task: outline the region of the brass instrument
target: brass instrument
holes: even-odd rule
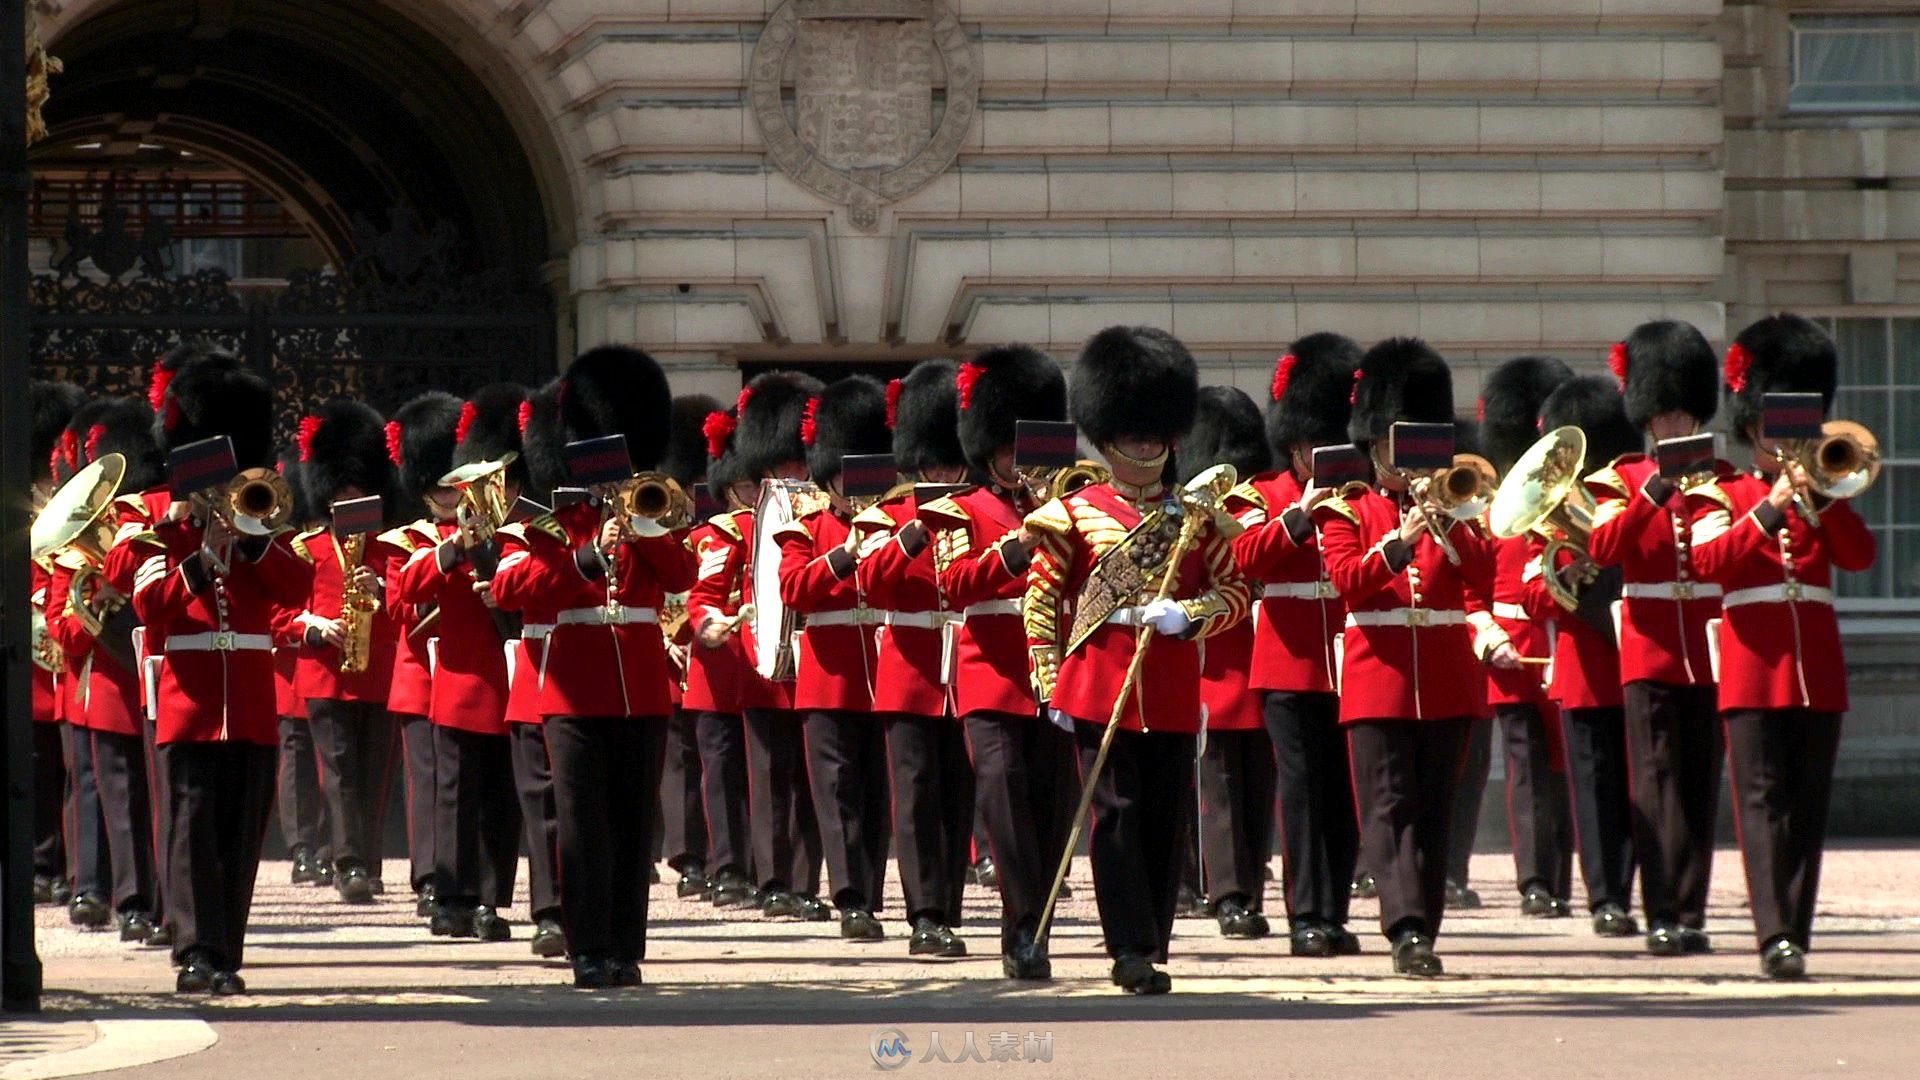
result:
[[[903,481],[896,484],[880,495],[848,496],[848,502],[855,515],[880,504],[913,493],[916,485],[913,481]]]
[[[37,604],[31,611],[32,633],[32,658],[34,665],[42,670],[56,675],[62,672],[65,666],[64,653],[60,645],[52,637],[43,611]]]
[[[95,637],[102,635],[106,620],[126,604],[126,598],[115,593],[96,610],[93,604],[104,583],[101,574],[116,531],[108,513],[124,477],[126,461],[121,454],[107,454],[81,470],[48,499],[32,524],[32,551],[34,558],[46,558],[73,572],[68,589],[68,604],[86,632]],[[36,636],[36,658],[40,653]]]
[[[1542,582],[1549,594],[1565,611],[1574,612],[1580,603],[1577,590],[1562,579],[1557,570],[1557,556],[1563,550],[1572,552],[1580,560],[1586,560],[1596,504],[1582,481],[1587,439],[1579,427],[1564,426],[1547,433],[1522,455],[1496,493],[1488,516],[1492,534],[1504,540],[1536,531],[1548,540],[1541,557]]]
[[[360,587],[356,571],[363,566],[367,539],[365,533],[357,533],[340,543],[340,556],[343,578],[340,624],[342,635],[340,670],[341,674],[360,674],[369,670],[374,616],[381,608],[380,599]]]
[[[439,485],[459,492],[460,499],[456,513],[459,525],[471,534],[476,543],[483,543],[508,522],[512,508],[507,496],[507,471],[518,455],[510,451],[499,460],[473,463],[453,470],[439,480]]]
[[[1019,477],[1037,503],[1062,498],[1090,485],[1109,482],[1112,475],[1110,469],[1102,463],[1088,459],[1082,459],[1067,467],[1033,467],[1017,469]]]
[[[676,480],[664,473],[650,470],[620,484],[610,502],[619,516],[651,519],[669,531],[684,528],[692,522],[694,507],[692,498]]]
[[[292,492],[284,477],[272,469],[252,468],[240,472],[215,493],[196,493],[193,498],[198,507],[219,518],[235,532],[255,537],[270,535],[286,525],[295,510]]]
[[[1447,533],[1452,523],[1474,520],[1485,512],[1493,499],[1496,471],[1485,458],[1472,454],[1457,454],[1452,465],[1424,476],[1402,472],[1410,491],[1427,509],[1427,526],[1429,534],[1452,564],[1459,565],[1460,558]]]
[[[1864,492],[1877,480],[1882,465],[1880,447],[1876,436],[1863,425],[1853,421],[1833,420],[1822,424],[1822,438],[1780,444],[1773,452],[1783,465],[1790,461],[1799,463],[1808,474],[1810,489],[1829,500],[1851,499]],[[1818,527],[1821,521],[1816,510],[1796,496],[1796,507],[1810,526]]]

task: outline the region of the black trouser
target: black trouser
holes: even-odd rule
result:
[[[435,872],[442,900],[459,909],[481,904],[503,909],[511,904],[520,848],[522,824],[513,771],[513,749],[511,736],[478,733],[436,724],[432,729],[438,790],[433,822],[437,862]]]
[[[276,747],[237,742],[178,742],[160,746],[171,786],[173,845],[169,859],[173,959],[179,965],[194,951],[204,952],[215,970],[236,970],[243,964],[245,934],[265,831],[270,817],[275,779]]]
[[[1001,952],[1008,953],[1036,930],[1064,849],[1070,818],[1063,823],[1055,813],[1062,774],[1061,761],[1076,756],[1071,735],[1034,715],[979,712],[966,717],[965,726],[976,776],[976,801],[987,832],[988,846],[995,864],[1002,904]]]
[[[1635,866],[1624,715],[1620,707],[1569,709],[1564,712],[1571,788],[1575,813],[1575,838],[1590,910],[1610,901],[1630,908],[1633,875]]]
[[[1810,943],[1837,751],[1842,731],[1842,715],[1801,709],[1728,711],[1725,718],[1734,805],[1756,939],[1763,949],[1779,938],[1806,948]]]
[[[405,814],[411,888],[417,895],[430,883],[443,894],[452,883],[440,876],[440,868],[450,863],[441,843],[439,802],[445,781],[439,772],[440,750],[435,727],[427,717],[413,714],[393,714],[400,730],[405,778]]]
[[[74,897],[92,895],[105,902],[110,901],[112,874],[107,833],[95,768],[92,730],[71,725],[62,725],[63,734],[67,741],[73,787],[72,805],[69,812],[68,846]]]
[[[802,721],[790,710],[750,709],[745,714],[747,758],[750,798],[751,878],[764,891],[788,891],[810,895],[818,893],[822,844],[812,801]]]
[[[959,924],[962,913],[962,899],[971,858],[975,808],[975,779],[962,724],[950,717],[888,713],[875,716],[884,722],[892,792],[893,829],[908,922],[925,916],[950,927]]]
[[[325,699],[309,699],[309,722],[322,768],[322,783],[332,824],[333,856],[339,873],[358,867],[377,879],[381,874],[386,800],[396,740],[393,720],[382,704]]]
[[[1640,863],[1643,906],[1650,925],[1703,928],[1710,882],[1724,742],[1714,685],[1686,686],[1637,680],[1625,685],[1625,713],[1631,784],[1633,836]]]
[[[151,914],[154,891],[153,825],[144,742],[140,736],[95,730],[91,734],[94,767],[108,843],[111,872],[111,898],[114,909],[121,912],[139,911]]]
[[[1184,821],[1191,822],[1171,809],[1193,802],[1195,736],[1185,733],[1120,731],[1115,734],[1106,760],[1094,784],[1089,845],[1098,911],[1108,953],[1113,958],[1134,954],[1164,964],[1174,923]],[[1105,729],[1103,725],[1076,720],[1075,733],[1083,770],[1091,770]]]
[[[144,721],[141,742],[148,779],[150,822],[149,840],[153,863],[150,900],[152,914],[156,927],[167,919],[167,891],[170,879],[167,863],[172,847],[173,828],[171,800],[168,796],[170,781],[166,769],[166,759],[158,753],[157,728],[153,721]]]
[[[330,866],[332,862],[330,821],[321,787],[321,771],[308,721],[303,717],[280,717],[279,722],[280,747],[278,773],[278,817],[283,839],[289,849],[304,845],[318,864]]]
[[[1570,799],[1565,772],[1554,772],[1548,723],[1559,721],[1556,714],[1551,721],[1538,704],[1516,703],[1495,707],[1503,734],[1506,780],[1506,800],[1518,891],[1523,894],[1537,884],[1557,899],[1570,897],[1573,846]]]
[[[649,890],[648,857],[665,741],[666,717],[590,717],[556,716],[546,720],[545,733],[553,769],[560,873],[566,891],[563,912],[569,950],[572,956],[635,962],[645,959]]]
[[[703,711],[696,716],[694,724],[700,763],[700,790],[707,833],[708,872],[713,876],[727,869],[745,874],[750,858],[748,813],[749,797],[747,758],[744,722],[739,715]]]
[[[1347,743],[1338,720],[1338,697],[1331,693],[1266,692],[1263,703],[1264,718],[1275,753],[1285,897],[1290,925],[1295,927],[1316,923],[1338,926],[1346,924],[1359,844]]]
[[[1438,936],[1444,912],[1450,829],[1458,781],[1465,769],[1472,719],[1461,717],[1435,720],[1367,720],[1346,725],[1363,846],[1379,889],[1382,930],[1389,939],[1412,929]]]
[[[1204,812],[1201,817],[1201,838],[1204,852],[1205,894],[1217,904],[1222,899],[1238,896],[1253,910],[1262,910],[1266,868],[1272,852],[1276,770],[1272,741],[1264,729],[1208,731],[1198,778]]]
[[[662,778],[659,790],[662,853],[671,868],[682,871],[694,864],[705,865],[708,859],[708,837],[702,795],[702,762],[696,735],[694,714],[676,708],[667,730]]]
[[[831,710],[815,710],[804,713],[806,767],[835,907],[873,912],[881,911],[891,828],[886,737],[883,721],[870,714]]]
[[[557,826],[553,776],[542,724],[510,723],[513,782],[519,799],[523,833],[529,861],[529,911],[532,918],[556,917],[562,905],[558,876]]]
[[[1470,882],[1470,869],[1485,790],[1490,776],[1492,727],[1490,718],[1473,717],[1469,731],[1465,762],[1454,789],[1446,862],[1446,878],[1465,887]]]
[[[52,722],[33,722],[34,800],[34,871],[37,878],[60,880],[66,876],[66,848],[64,836],[64,809],[67,798],[68,776],[63,739],[64,724]]]

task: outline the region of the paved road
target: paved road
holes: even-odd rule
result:
[[[1284,939],[1229,944],[1205,921],[1181,922],[1174,945],[1175,994],[1165,999],[1127,1000],[1107,985],[1084,864],[1055,941],[1056,983],[1042,989],[1015,987],[998,978],[993,897],[970,891],[965,932],[976,957],[942,964],[909,960],[898,921],[882,945],[843,945],[828,924],[730,923],[657,887],[645,989],[588,996],[565,987],[565,966],[531,958],[522,939],[496,946],[431,939],[398,898],[357,910],[333,902],[330,892],[286,886],[284,863],[264,867],[243,999],[187,1004],[174,999],[163,956],[65,927],[56,911],[41,912],[51,1019],[204,1018],[219,1038],[210,1050],[125,1071],[126,1077],[270,1076],[277,1080],[434,1074],[476,1080],[497,1077],[836,1077],[878,1074],[870,1048],[877,1032],[895,1028],[914,1057],[908,1075],[980,1075],[999,1068],[1067,1077],[1239,1075],[1312,1078],[1414,1072],[1423,1077],[1914,1076],[1911,1033],[1920,1029],[1920,848],[1853,847],[1830,854],[1810,982],[1783,987],[1758,980],[1737,855],[1721,853],[1710,926],[1720,951],[1707,957],[1655,961],[1630,942],[1597,940],[1581,920],[1527,921],[1495,883],[1511,870],[1504,856],[1480,856],[1474,869],[1490,906],[1451,917],[1441,941],[1451,977],[1423,984],[1390,976],[1383,942],[1370,938],[1362,958],[1311,962],[1286,957]],[[980,1056],[1050,1052],[1051,1062],[930,1062],[945,1072],[921,1073],[936,1030],[946,1056],[958,1057],[970,1031]],[[1363,903],[1356,926],[1376,912]]]

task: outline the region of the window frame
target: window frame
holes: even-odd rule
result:
[[[1920,95],[1911,101],[1795,102],[1794,90],[1801,85],[1800,70],[1803,37],[1853,35],[1906,35],[1912,39],[1916,71],[1920,71],[1920,18],[1910,10],[1831,10],[1813,9],[1793,12],[1787,16],[1788,45],[1783,106],[1787,116],[1920,115]],[[1811,20],[1839,20],[1844,19],[1895,19],[1910,22],[1910,27],[1862,27],[1853,29],[1802,25]],[[1821,87],[1876,86],[1889,84],[1821,82],[1807,84]],[[1920,88],[1920,76],[1916,76],[1915,86]]]

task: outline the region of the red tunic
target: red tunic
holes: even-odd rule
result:
[[[773,534],[780,547],[781,598],[788,608],[804,616],[793,696],[793,709],[868,712],[872,710],[872,684],[877,665],[874,609],[866,606],[856,559],[841,548],[850,532],[850,523],[831,510],[819,510],[782,527]]]
[[[668,592],[686,590],[694,580],[694,556],[673,534],[627,540],[616,547],[611,573],[603,576],[590,554],[601,524],[598,508],[582,503],[537,520],[527,526],[525,558],[504,557],[491,585],[496,602],[505,610],[520,612],[526,622],[554,626],[548,636],[538,706],[542,716],[625,717],[664,717],[672,710],[667,659],[658,613]]]
[[[1626,682],[1645,680],[1677,685],[1712,684],[1706,637],[1706,624],[1720,615],[1719,585],[1703,580],[1692,560],[1688,510],[1678,495],[1663,506],[1652,505],[1642,490],[1648,478],[1657,473],[1657,465],[1643,454],[1625,455],[1586,479],[1597,506],[1588,550],[1600,566],[1622,566],[1624,586],[1619,617],[1622,680]]]
[[[365,671],[350,675],[340,673],[340,650],[328,644],[302,644],[296,666],[296,691],[304,698],[379,703],[386,704],[392,683],[398,643],[398,625],[384,600],[380,610],[373,615],[368,664]],[[313,562],[312,587],[304,609],[307,616],[337,620],[342,612],[344,575],[337,541],[328,530],[315,530],[296,537],[295,543],[304,545]],[[364,546],[363,561],[384,579],[391,560],[404,559],[406,552],[379,538],[369,538]]]
[[[690,711],[735,714],[742,712],[744,683],[756,678],[745,649],[744,622],[717,647],[710,649],[697,641],[699,629],[714,619],[728,619],[737,615],[741,602],[741,577],[745,562],[745,537],[740,524],[742,514],[751,522],[751,512],[740,511],[719,515],[693,530],[689,541],[697,563],[696,580],[687,593],[688,623],[696,637],[689,646],[686,685],[682,706]]]
[[[98,649],[69,608],[72,573],[56,567],[53,595],[63,615],[57,624],[50,619],[49,629],[73,661],[75,712],[68,715],[70,722],[83,711],[79,724],[88,728],[128,736],[141,734],[145,721],[145,706],[139,671],[126,668],[107,651]],[[116,536],[99,575],[93,578],[91,598],[109,589],[124,597],[131,596],[139,563],[161,548],[151,528],[154,519],[146,495],[127,495],[115,500]]]
[[[1480,715],[1485,701],[1485,673],[1477,657],[1505,638],[1488,611],[1495,560],[1492,541],[1471,526],[1453,522],[1446,533],[1462,560],[1453,566],[1429,534],[1423,532],[1408,546],[1396,538],[1403,517],[1398,499],[1370,490],[1353,498],[1328,500],[1314,511],[1331,579],[1350,609],[1343,637],[1340,713],[1342,722],[1473,717]]]
[[[77,728],[90,728],[90,722],[85,704],[86,696],[83,690],[88,681],[88,669],[94,644],[92,636],[85,633],[69,612],[69,591],[74,570],[56,563],[51,570],[43,611],[49,634],[62,651],[63,660],[62,669],[58,674],[54,706],[57,719]]]
[[[31,699],[32,717],[35,723],[58,722],[56,707],[56,673],[36,664],[32,667],[32,694]],[[47,605],[51,575],[47,566],[35,559],[30,566],[31,601],[44,621],[47,617]]]
[[[911,554],[900,539],[900,528],[918,517],[916,498],[909,494],[880,504],[857,518],[853,526],[878,539],[864,544],[860,570],[869,603],[885,611],[885,624],[880,628],[872,711],[927,716],[951,715],[948,688],[942,681],[943,666],[951,662],[944,652],[953,629],[946,628],[946,622],[959,616],[947,603],[936,581],[934,551],[925,542]]]
[[[1227,499],[1227,509],[1246,530],[1232,543],[1239,570],[1256,583],[1250,685],[1256,691],[1333,693],[1336,680],[1335,655],[1346,611],[1326,575],[1312,521],[1285,513],[1298,501],[1303,486],[1289,471],[1263,474],[1234,490]],[[1296,542],[1289,527],[1300,527],[1302,538]]]
[[[1876,558],[1876,542],[1862,518],[1844,501],[1820,509],[1821,527],[1814,528],[1795,510],[1779,516],[1766,502],[1773,481],[1746,473],[1695,490],[1688,498],[1695,511],[1695,562],[1701,576],[1724,587],[1724,610],[1718,630],[1719,707],[1722,711],[1801,708],[1836,714],[1848,710],[1847,682],[1837,617],[1832,602],[1833,570],[1864,571]]]
[[[165,657],[158,681],[157,738],[160,743],[222,741],[240,741],[270,746],[278,744],[271,648],[187,649],[182,637],[230,633],[243,642],[270,645],[275,605],[302,605],[311,590],[312,566],[284,534],[273,539],[257,563],[236,555],[228,577],[194,592],[183,564],[200,550],[202,530],[189,522],[163,523],[155,529],[166,550],[152,555],[140,567],[133,597],[134,608],[147,627],[147,649]]]
[[[540,665],[544,657],[545,637],[550,628],[524,619],[521,637],[502,648],[507,660],[509,687],[505,716],[509,724],[540,725],[545,720],[539,711],[540,685]],[[523,525],[512,524],[496,532],[502,566],[510,559],[518,562],[530,557]]]
[[[1553,639],[1547,621],[1537,621],[1526,603],[1528,566],[1537,556],[1539,550],[1526,536],[1493,540],[1494,560],[1491,613],[1517,652],[1524,657],[1545,658],[1551,655]],[[1516,669],[1498,668],[1488,665],[1487,702],[1489,706],[1544,703],[1548,697],[1543,679],[1546,673],[1540,665],[1523,665]]]
[[[304,608],[299,606],[276,605],[272,618],[276,711],[280,717],[305,719],[307,715],[306,702],[295,690],[295,680],[299,646],[304,634],[304,625],[298,618]]]
[[[401,574],[414,554],[437,543],[445,530],[441,527],[424,519],[382,535],[380,539],[395,550],[385,574],[387,609],[395,621],[396,639],[393,668],[387,701],[389,711],[397,715],[426,716],[430,713],[433,691],[432,659],[428,644],[439,631],[433,627],[419,633],[414,632],[428,612],[415,602],[396,596]]]
[[[981,486],[930,505],[940,530],[935,544],[940,586],[950,606],[964,614],[956,642],[954,691],[956,714],[962,717],[978,712],[1037,715],[1025,628],[1021,616],[1030,558],[1013,535],[1021,528],[1021,518],[1010,500]]]
[[[1249,672],[1255,648],[1255,627],[1250,618],[1208,639],[1202,646],[1201,698],[1208,731],[1265,730],[1260,697],[1249,687]]]
[[[1617,646],[1573,614],[1560,607],[1548,592],[1537,561],[1544,551],[1544,543],[1534,539],[1529,545],[1531,555],[1525,579],[1524,604],[1537,625],[1548,627],[1552,632],[1553,651],[1548,696],[1565,709],[1619,707],[1624,699]],[[1562,569],[1573,562],[1573,554],[1563,549],[1557,560]]]
[[[509,692],[505,645],[489,609],[476,591],[473,564],[455,538],[459,528],[450,522],[440,524],[438,544],[418,547],[395,576],[391,596],[401,609],[438,610],[439,615],[431,629],[435,659],[427,715],[434,724],[481,734],[501,736],[509,733],[505,717]]]

